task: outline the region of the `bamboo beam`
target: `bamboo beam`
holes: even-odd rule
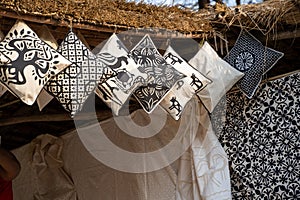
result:
[[[299,29],[297,30],[291,31],[281,32],[273,35],[272,39],[275,40],[291,39],[300,37],[300,31]]]

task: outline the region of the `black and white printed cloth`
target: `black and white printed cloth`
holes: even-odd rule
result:
[[[172,65],[177,70],[187,76],[179,81],[178,80],[176,84],[160,103],[160,104],[175,120],[179,120],[185,106],[197,92],[201,91],[204,88],[211,83],[211,81],[187,63],[170,45],[165,51],[164,58],[168,64]]]
[[[101,57],[95,56],[82,42],[76,35],[73,31],[69,31],[66,37],[59,47],[58,50],[60,53],[72,62],[72,65],[67,68],[50,80],[48,82],[45,87],[49,92],[53,94],[56,98],[67,111],[69,111],[72,117],[79,111],[81,110],[85,102],[89,96],[94,91],[97,84],[105,82],[109,78],[116,75],[116,74],[111,68],[104,64],[103,60],[107,61],[114,60],[111,56]]]
[[[179,80],[186,77],[172,66],[173,65],[168,64],[158,51],[149,35],[147,33],[134,48],[130,52],[133,58],[139,66],[139,70],[148,74],[148,76],[152,76],[153,80],[149,82],[147,86],[142,86],[137,89],[134,93],[136,98],[142,106],[147,113],[151,113],[159,104],[165,96],[176,83]]]
[[[232,48],[227,56],[225,56],[224,60],[237,69],[245,74],[243,78],[236,84],[246,96],[250,99],[254,94],[262,79],[262,76],[271,69],[284,54],[270,48],[264,46],[261,42],[248,32],[246,30],[242,30],[233,48]]]
[[[202,103],[205,107],[211,114],[215,107],[222,98],[226,93],[228,91],[236,84],[236,82],[242,78],[244,74],[233,67],[221,58],[214,49],[210,46],[208,42],[205,42],[204,44],[195,55],[194,57],[189,60],[189,64],[192,66],[212,81],[212,83],[208,85],[202,90],[197,93],[198,97],[200,98]]]
[[[231,176],[232,194],[235,199],[274,199],[278,200],[289,199],[299,199],[300,195],[300,184],[299,180],[300,170],[299,154],[300,140],[299,134],[300,114],[300,73],[295,73],[282,78],[262,84],[252,99],[246,98],[241,91],[233,92],[227,95],[225,113],[222,105],[218,105],[215,109],[212,120],[218,137],[228,156],[231,169]],[[224,123],[220,123],[222,117],[224,117]]]
[[[115,115],[119,115],[119,112],[122,107],[128,100],[133,93],[139,86],[147,84],[151,77],[146,73],[139,70],[137,65],[133,59],[129,56],[128,52],[129,52],[117,35],[113,34],[106,42],[104,46],[101,49],[98,55],[104,55],[108,54],[114,56],[117,62],[113,63],[109,65],[117,74],[117,75],[109,79],[105,83],[99,84],[95,92],[112,110]]]
[[[32,105],[35,101],[40,92],[49,79],[71,64],[72,63],[47,44],[41,40],[39,38],[36,33],[32,30],[22,21],[17,21],[2,42],[0,42],[0,81],[15,95],[28,105]]]

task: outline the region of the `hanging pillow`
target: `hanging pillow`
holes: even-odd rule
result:
[[[178,120],[180,117],[186,104],[195,94],[205,88],[211,81],[200,73],[186,62],[186,61],[177,54],[170,45],[166,50],[164,55],[164,59],[165,59],[167,63],[173,65],[175,69],[187,76],[186,77],[178,81],[175,86],[171,90],[162,101],[160,104],[175,120]]]
[[[18,21],[11,29],[2,42],[0,42],[0,53],[1,51],[0,63],[4,64],[0,67],[0,80],[7,88],[24,102],[29,105],[33,104],[43,87],[49,79],[71,64],[71,62],[69,61],[48,45],[38,38],[37,34],[32,30],[22,21]]]
[[[153,77],[153,80],[149,82],[146,86],[142,86],[135,90],[134,95],[143,108],[147,113],[151,113],[175,84],[179,80],[185,77],[184,75],[175,69],[172,65],[168,64],[165,60],[160,54],[156,48],[153,42],[148,34],[146,34],[135,47],[131,50],[131,54],[136,63],[140,65],[138,69],[142,72],[144,72]]]
[[[122,107],[133,93],[136,88],[148,82],[150,77],[144,72],[138,71],[138,66],[132,58],[128,54],[128,50],[121,41],[116,34],[113,34],[108,40],[100,51],[97,55],[102,56],[114,56],[117,62],[113,63],[107,63],[115,72],[116,70],[117,75],[109,79],[105,83],[99,84],[95,92],[112,110],[114,114],[118,115],[120,110]]]
[[[248,98],[252,98],[260,83],[264,74],[271,69],[284,54],[270,48],[266,47],[258,40],[255,37],[245,30],[242,30],[234,46],[229,53],[224,59],[238,70],[244,73],[246,75],[236,84],[241,90]]]
[[[222,97],[225,95],[227,91],[231,89],[236,82],[242,78],[244,74],[234,68],[218,56],[217,52],[210,46],[208,42],[205,42],[204,44],[196,54],[193,58],[190,59],[189,64],[190,64],[209,79],[213,82],[199,92],[197,94],[208,111],[211,113]]]
[[[66,110],[71,113],[72,118],[79,111],[81,110],[85,102],[89,96],[94,90],[98,83],[102,83],[106,81],[109,77],[115,76],[115,72],[111,69],[105,64],[86,47],[76,35],[73,31],[70,31],[59,47],[58,50],[60,53],[72,62],[72,65],[64,70],[56,76],[47,82],[46,90],[53,94],[56,98]]]

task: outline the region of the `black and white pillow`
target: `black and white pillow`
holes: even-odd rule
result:
[[[18,21],[11,29],[2,42],[0,42],[1,61],[0,74],[0,80],[7,88],[24,102],[29,105],[32,105],[35,101],[40,92],[48,80],[70,65],[72,63],[65,58],[51,47],[40,40],[36,33],[32,30],[22,21]]]
[[[242,30],[234,46],[229,53],[224,59],[226,61],[237,69],[245,74],[243,78],[236,84],[241,90],[248,98],[252,98],[260,83],[264,74],[271,69],[284,54],[283,53],[264,46],[261,42],[248,32],[246,30]]]
[[[73,31],[70,31],[67,36],[61,44],[58,49],[58,51],[72,62],[72,65],[64,70],[56,76],[49,81],[45,87],[49,92],[53,94],[66,110],[70,112],[70,113],[73,118],[75,114],[82,109],[83,105],[89,96],[94,90],[97,84],[105,82],[109,78],[117,74],[110,68],[99,58],[92,53],[82,42],[76,35]],[[108,57],[104,59],[110,60],[115,58]]]
[[[134,48],[130,52],[132,56],[136,63],[140,65],[138,69],[142,72],[144,72],[153,77],[153,79],[146,86],[142,86],[137,89],[134,93],[134,95],[139,102],[147,113],[151,113],[162,100],[170,90],[176,83],[179,80],[186,77],[171,65],[166,62],[164,58],[160,55],[153,42],[147,33]]]
[[[108,40],[97,55],[100,57],[108,55],[109,56],[113,56],[116,58],[116,62],[112,63],[107,63],[115,72],[116,70],[117,75],[109,79],[105,83],[99,84],[95,92],[112,110],[117,116],[122,107],[133,93],[137,87],[147,83],[150,78],[146,73],[138,70],[138,66],[135,62],[129,55],[127,49],[117,35],[113,34]]]
[[[160,104],[175,120],[179,119],[183,110],[185,106],[197,92],[201,91],[204,88],[211,83],[211,81],[191,66],[179,55],[175,51],[170,45],[165,51],[164,58],[168,64],[174,65],[174,68],[186,76],[186,77],[178,81],[175,86],[171,90],[165,97]]]
[[[203,46],[199,50],[192,59],[189,60],[189,64],[190,64],[213,82],[199,92],[197,94],[201,100],[206,109],[211,113],[214,109],[218,103],[226,93],[226,92],[230,90],[236,82],[242,78],[244,74],[236,69],[226,62],[221,58],[219,56],[215,50],[210,46],[208,42],[205,42]]]

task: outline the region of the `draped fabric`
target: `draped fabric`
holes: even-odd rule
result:
[[[34,139],[30,144],[26,145],[20,149],[13,152],[15,154],[21,165],[21,171],[17,178],[13,182],[14,199],[18,199],[55,200],[75,200],[77,199],[74,185],[72,180],[63,168],[64,164],[62,154],[64,146],[63,139],[46,134],[47,135],[41,135]]]
[[[240,91],[234,92],[227,95],[226,104],[226,116],[220,104],[216,109],[216,116],[225,116],[223,125],[219,120],[213,120],[215,129],[221,143],[229,157],[231,172],[232,195],[234,199],[299,199],[300,193],[300,185],[299,178],[300,168],[299,155],[300,139],[299,135],[300,131],[300,73],[295,73],[285,77],[262,84],[256,94],[251,100],[247,99]]]
[[[98,160],[91,153],[91,149],[86,148],[80,134],[80,128],[70,132],[58,138],[47,135],[41,135],[31,143],[13,151],[21,163],[22,171],[13,183],[15,199],[49,199],[109,200],[113,199],[136,200],[157,200],[212,199],[217,194],[223,194],[224,199],[230,198],[230,184],[227,158],[209,125],[208,113],[203,106],[196,110],[195,105],[200,105],[196,97],[188,104],[180,120],[176,121],[161,108],[157,107],[161,112],[154,111],[150,116],[151,120],[162,120],[164,115],[166,121],[160,131],[155,136],[144,138],[136,138],[125,133],[114,117],[99,123],[107,138],[119,147],[129,152],[154,152],[159,149],[163,152],[163,147],[168,145],[179,134],[179,141],[183,142],[195,136],[194,141],[180,159],[176,158],[173,162],[156,170],[143,173],[133,173],[117,170]],[[131,117],[135,123],[147,125],[149,121],[149,115],[141,109],[132,113]],[[99,144],[100,149],[113,159],[116,155],[110,153],[110,149],[106,149]],[[82,130],[93,130],[95,123],[82,128]],[[184,165],[185,155],[192,155],[188,158],[191,165]],[[138,165],[137,161],[132,161],[131,166]],[[124,124],[131,128],[129,122],[125,120]],[[164,160],[168,159],[169,155],[165,155]],[[197,113],[197,118],[193,119],[195,113]],[[91,137],[87,133],[85,137]]]

